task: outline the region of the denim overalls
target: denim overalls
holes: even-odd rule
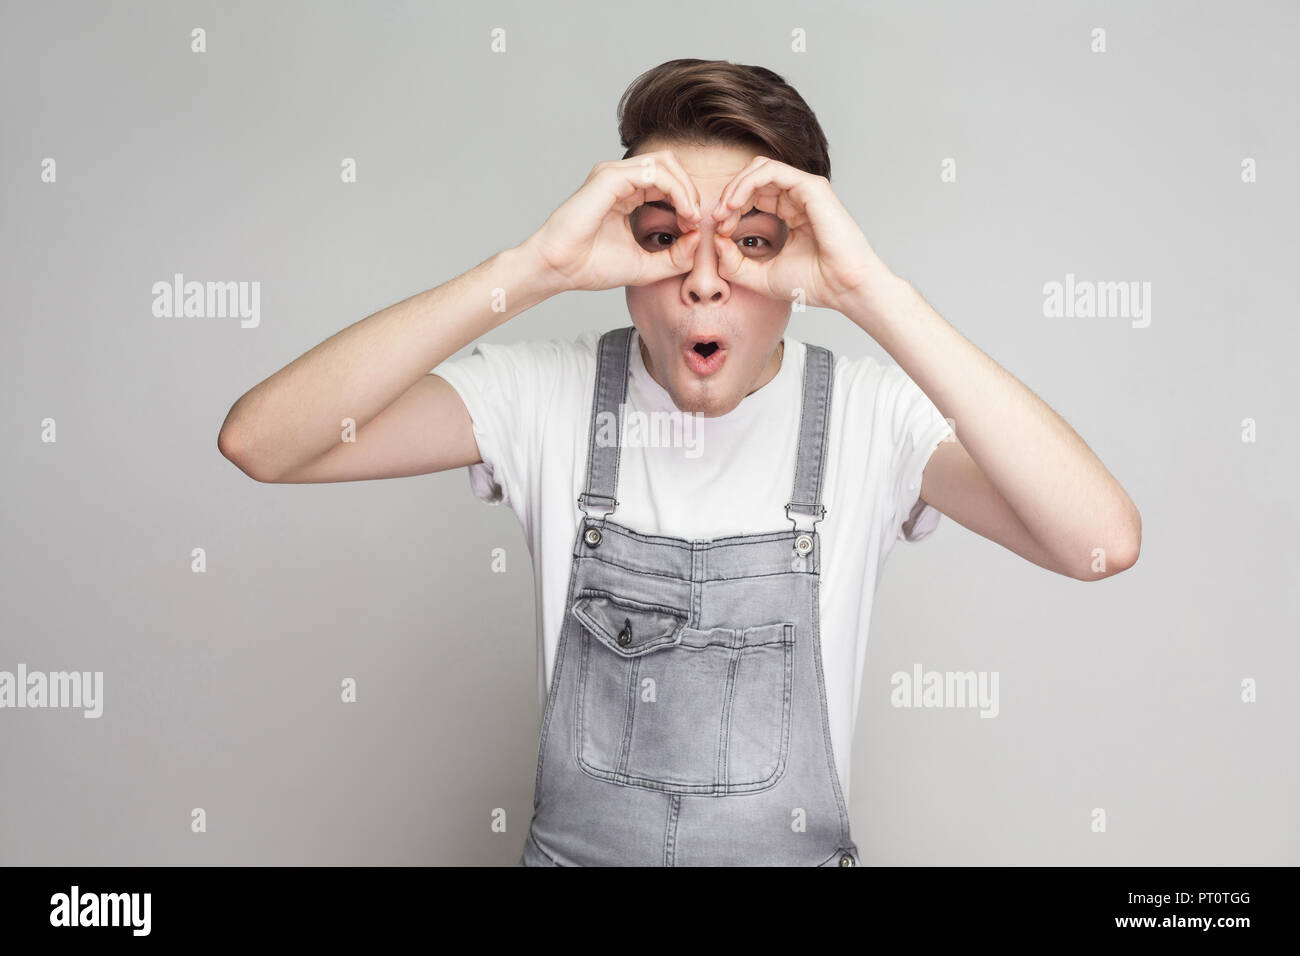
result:
[[[856,866],[860,863],[833,758],[822,668],[818,616],[820,540],[813,526],[826,513],[819,500],[826,457],[833,357],[827,349],[807,344],[794,487],[786,512],[795,528],[701,540],[643,534],[608,520],[616,509],[619,445],[597,440],[597,415],[603,411],[617,419],[627,395],[631,326],[606,332],[599,341],[585,492],[577,499],[584,516],[575,540],[566,610],[541,728],[532,819],[520,866],[643,866],[754,865]]]

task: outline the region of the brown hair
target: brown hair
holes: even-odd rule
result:
[[[622,158],[630,158],[645,141],[656,137],[704,144],[717,143],[744,145],[791,166],[830,179],[830,163],[827,140],[812,110],[797,92],[779,75],[766,68],[723,61],[686,58],[668,61],[641,74],[621,96],[617,109],[620,141],[627,151]]]

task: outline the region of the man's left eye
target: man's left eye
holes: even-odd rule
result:
[[[762,243],[769,247],[771,246],[770,241],[763,237],[757,236],[746,236],[736,241],[742,244],[752,240]],[[747,246],[747,248],[756,249],[761,249],[765,247],[760,245],[761,246]]]

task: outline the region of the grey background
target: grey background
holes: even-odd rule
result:
[[[538,728],[531,563],[514,515],[474,500],[464,470],[404,479],[316,486],[260,486],[219,456],[215,438],[227,409],[244,391],[343,326],[451,277],[530,234],[599,160],[619,157],[613,107],[639,71],[689,55],[765,65],[786,77],[816,110],[831,142],[832,184],[880,254],[962,332],[1064,415],[1139,504],[1145,533],[1139,564],[1115,578],[1087,585],[1041,570],[945,518],[930,540],[896,546],[877,597],[853,762],[852,829],[871,864],[1298,864],[1296,451],[1294,417],[1297,10],[1293,3],[691,4],[7,3],[0,14],[3,463],[0,669],[104,671],[104,717],[65,710],[0,710],[0,864],[514,864],[529,822]],[[192,279],[262,282],[262,325],[242,330],[237,319],[155,319],[150,286],[178,271]],[[1000,672],[1001,714],[891,708],[889,674],[924,668]],[[1152,321],[1043,318],[1043,283],[1078,278],[1152,282]],[[622,290],[554,298],[494,331],[491,340],[563,335],[627,324]],[[886,354],[844,316],[814,309],[791,319],[790,334],[846,354]],[[359,680],[359,703],[339,703],[342,677]],[[341,158],[358,159],[359,183],[339,183]],[[189,52],[192,27],[207,29],[208,53]],[[491,28],[507,29],[507,53],[489,52]],[[58,184],[40,182],[42,158],[57,159]],[[1090,53],[1090,31],[1106,28],[1108,52]],[[939,181],[942,158],[957,159],[958,182]],[[1242,679],[1258,680],[1258,703],[1240,702]],[[1245,156],[1257,159],[1259,182],[1239,181]],[[192,548],[207,549],[207,573],[190,572]],[[508,573],[490,572],[494,547],[507,549]],[[44,417],[57,420],[58,443],[39,440]],[[1090,832],[1092,808],[1106,809],[1107,833]],[[192,808],[207,811],[207,833],[190,832]],[[793,28],[807,30],[808,52],[790,52]],[[1244,417],[1258,421],[1258,442],[1240,441]],[[507,811],[507,832],[490,831],[493,808]]]

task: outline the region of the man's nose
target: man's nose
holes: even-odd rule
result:
[[[699,226],[700,237],[694,256],[691,270],[686,275],[683,285],[683,298],[690,302],[724,301],[729,293],[729,284],[718,275],[718,256],[714,246],[715,223],[709,213],[717,202],[704,197],[700,208],[706,212]]]

